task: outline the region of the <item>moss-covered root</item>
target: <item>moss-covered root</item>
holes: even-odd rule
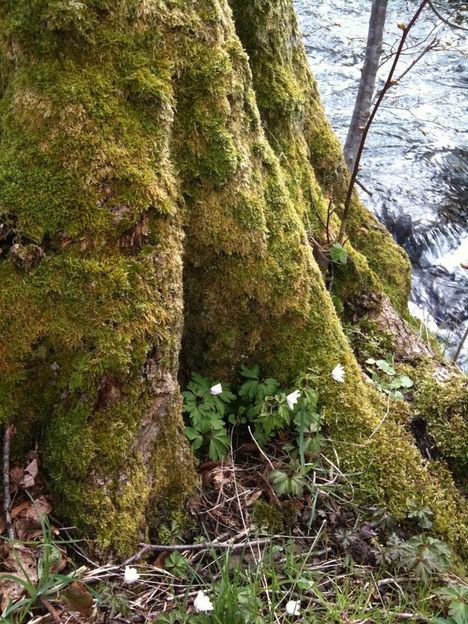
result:
[[[345,470],[361,472],[358,482],[360,494],[383,502],[399,515],[405,514],[409,498],[433,507],[437,530],[455,545],[463,534],[463,516],[454,487],[448,488],[429,472],[409,434],[385,418],[385,410],[369,392],[342,329],[310,247],[290,177],[270,145],[259,116],[248,60],[237,36],[227,2],[197,1],[197,8],[205,18],[185,40],[181,53],[184,59],[177,83],[177,108],[173,149],[177,159],[187,208],[185,255],[185,284],[186,314],[184,356],[187,367],[226,379],[244,361],[258,362],[264,371],[287,381],[311,366],[316,372],[327,423]],[[342,385],[333,379],[330,372],[339,362],[345,367],[346,379]],[[271,16],[267,2],[253,3],[259,10],[251,19],[261,20]],[[267,35],[274,39],[283,26],[281,20],[272,21]],[[382,237],[382,245],[393,245],[388,237]],[[292,6],[283,2],[286,17]]]
[[[12,419],[19,427],[18,441],[35,432],[46,432],[41,447],[58,508],[102,548],[123,554],[133,549],[150,518],[179,506],[195,477],[183,434],[177,373],[182,321],[182,237],[176,181],[170,165],[168,143],[172,125],[172,64],[175,55],[162,44],[165,29],[173,31],[164,2],[157,9],[130,1],[70,2],[17,0],[1,3],[0,18],[2,93],[0,104],[0,216],[2,228],[0,264],[0,420]]]
[[[249,57],[257,103],[266,132],[266,137],[282,165],[290,192],[306,226],[318,241],[325,239],[323,223],[327,221],[328,198],[332,199],[339,214],[349,180],[342,153],[342,148],[327,119],[306,56],[291,0],[231,0],[237,32]],[[376,291],[375,279],[368,272],[376,273],[395,306],[403,312],[406,308],[410,285],[410,265],[405,252],[394,243],[388,232],[366,209],[356,194],[353,200],[349,230],[350,240],[355,250],[355,264],[363,282]],[[355,294],[349,284],[344,291],[340,291],[340,284],[336,283],[339,296],[343,299]],[[330,228],[336,232],[336,221],[332,218]],[[348,282],[356,282],[355,277],[348,275]]]

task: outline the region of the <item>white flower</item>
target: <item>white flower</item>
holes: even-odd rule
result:
[[[214,608],[212,603],[208,596],[201,590],[199,590],[196,597],[194,601],[194,607],[196,611],[201,612],[208,612],[213,611]]]
[[[215,396],[221,394],[223,391],[221,383],[219,383],[211,387],[210,392],[211,394]]]
[[[300,601],[290,600],[286,605],[286,612],[288,615],[295,616],[299,616],[300,614],[300,606],[301,602]]]
[[[340,364],[338,364],[333,370],[331,374],[332,374],[333,379],[338,382],[343,383],[345,378],[345,371],[344,367]]]
[[[124,578],[124,583],[126,583],[130,584],[136,582],[140,577],[140,576],[136,569],[136,568],[131,567],[127,566],[125,567]]]
[[[297,403],[300,396],[300,392],[299,390],[295,390],[286,397],[287,403],[290,410],[293,410],[296,403]]]

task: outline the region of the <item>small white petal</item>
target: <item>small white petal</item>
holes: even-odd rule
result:
[[[300,601],[290,600],[286,605],[286,612],[288,615],[295,616],[299,616],[300,614],[300,606],[301,602]]]
[[[221,383],[219,383],[211,387],[210,392],[211,394],[215,396],[221,394],[223,391]]]
[[[300,396],[300,392],[299,390],[295,390],[286,397],[287,403],[290,410],[293,410],[296,403],[297,403]]]
[[[194,601],[194,607],[196,611],[201,612],[208,612],[213,611],[214,608],[212,603],[208,596],[201,590],[199,590],[196,597]]]
[[[331,374],[334,380],[340,383],[343,383],[345,379],[345,371],[344,367],[340,364],[338,364],[333,370]]]
[[[136,569],[128,566],[125,567],[124,578],[124,582],[129,584],[132,583],[136,582],[140,577],[140,576]]]

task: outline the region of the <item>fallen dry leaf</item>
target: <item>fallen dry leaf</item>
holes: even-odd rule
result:
[[[68,607],[71,611],[75,611],[86,617],[91,617],[94,599],[88,588],[82,582],[74,581],[60,594],[64,599]]]

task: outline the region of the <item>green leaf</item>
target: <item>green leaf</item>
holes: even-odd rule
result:
[[[448,610],[449,615],[454,619],[457,624],[466,624],[468,621],[468,603],[460,600],[455,600],[450,603]]]
[[[223,460],[229,450],[230,440],[225,429],[214,432],[210,441],[208,455],[212,461]]]
[[[388,375],[391,376],[395,375],[396,373],[395,369],[391,366],[387,360],[384,360],[380,359],[382,360],[377,360],[375,363],[378,368]]]
[[[334,243],[330,248],[330,255],[332,262],[337,264],[346,265],[348,260],[348,253],[343,247],[340,243]]]
[[[247,379],[256,380],[258,381],[260,377],[260,369],[258,365],[255,365],[250,369],[244,365],[242,365],[241,368],[241,373],[240,371],[241,376]]]
[[[398,378],[400,382],[400,387],[405,388],[409,388],[413,386],[414,385],[414,381],[413,383],[412,379],[405,375],[402,375],[398,377]]]

